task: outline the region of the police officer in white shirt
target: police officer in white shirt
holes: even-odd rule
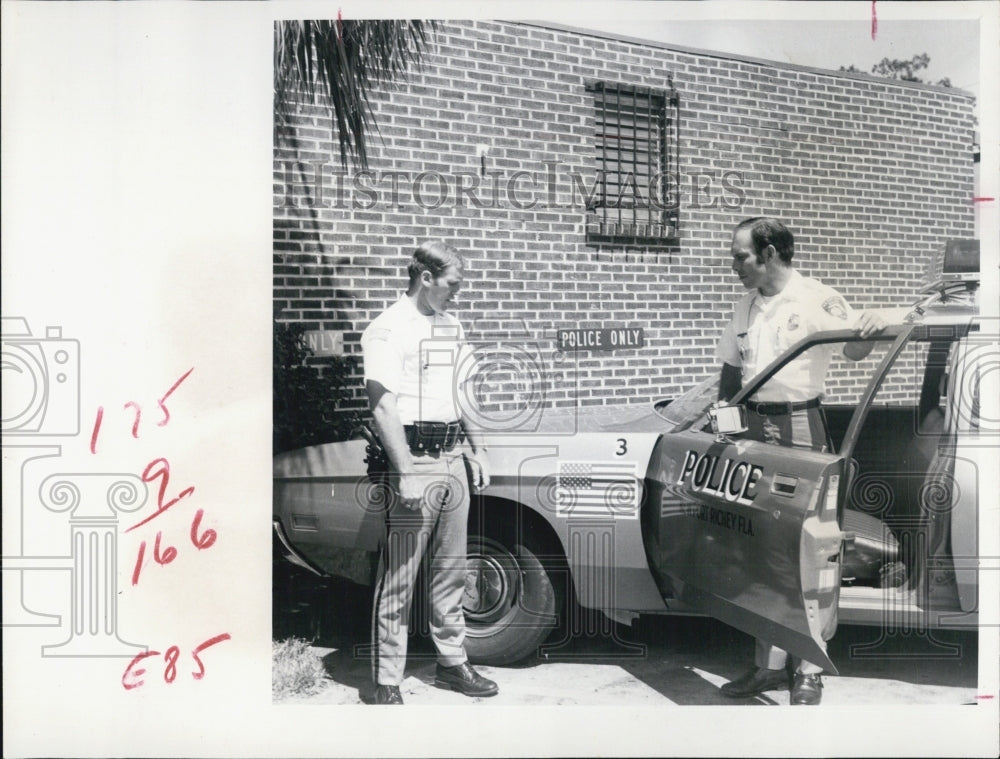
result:
[[[376,704],[403,704],[400,689],[406,662],[408,619],[417,571],[426,552],[432,636],[437,652],[436,684],[470,696],[493,696],[499,691],[496,684],[480,675],[469,665],[464,647],[465,627],[462,603],[466,573],[467,523],[470,502],[468,471],[472,472],[472,485],[477,491],[489,485],[489,469],[481,439],[456,401],[457,391],[472,366],[461,323],[447,312],[463,282],[463,261],[456,249],[444,242],[427,242],[416,250],[409,265],[409,290],[369,325],[362,337],[365,383],[376,431],[388,457],[395,494],[386,512],[386,535],[381,554],[372,622],[374,699]]]
[[[723,362],[719,395],[721,401],[734,397],[743,384],[799,340],[816,331],[852,328],[862,339],[879,333],[887,323],[874,312],[855,312],[836,290],[798,273],[792,266],[794,242],[792,233],[779,221],[765,216],[745,220],[735,227],[731,246],[732,268],[749,292],[736,304],[733,316],[719,341],[718,354]],[[833,348],[814,347],[792,361],[766,383],[753,398],[748,399],[748,437],[774,444],[823,450],[827,443],[826,427],[819,407]],[[747,697],[788,685],[786,652],[760,639],[756,640],[755,665],[747,674],[722,686],[723,694],[733,697]],[[822,696],[821,666],[797,660],[789,701],[794,705],[819,704]],[[871,351],[872,343],[846,342],[843,355],[855,361],[865,357]]]

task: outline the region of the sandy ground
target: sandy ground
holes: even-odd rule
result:
[[[606,625],[603,634],[580,635],[553,645],[530,661],[506,667],[478,666],[479,672],[499,683],[500,693],[488,699],[474,699],[434,686],[434,650],[427,639],[411,637],[408,665],[401,691],[406,703],[442,705],[486,701],[493,705],[556,704],[591,705],[746,705],[789,704],[788,690],[773,691],[754,698],[732,700],[721,695],[719,685],[741,674],[752,660],[752,638],[712,619],[688,617],[653,617],[640,619],[631,627]],[[881,640],[876,628],[842,626],[828,648],[841,674],[824,676],[823,705],[970,704],[977,703],[977,641],[974,633],[946,631],[934,633],[934,638],[913,635]],[[360,614],[353,619],[328,621],[313,647],[322,658],[328,677],[321,691],[311,696],[286,698],[283,703],[358,704],[371,697],[369,662],[365,652],[367,624]]]

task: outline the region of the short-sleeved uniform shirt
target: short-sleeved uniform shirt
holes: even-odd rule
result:
[[[364,330],[361,341],[363,351],[365,380],[375,380],[396,396],[398,414],[403,425],[418,422],[451,422],[461,419],[461,387],[472,372],[472,353],[466,343],[463,328],[456,318],[446,313],[422,314],[408,296],[404,295],[381,314]]]
[[[832,288],[792,270],[791,277],[781,292],[768,298],[755,289],[746,294],[735,306],[733,318],[726,327],[718,345],[718,356],[723,362],[740,368],[744,384],[795,343],[817,331],[844,329],[855,321],[854,312],[839,293]],[[762,402],[799,402],[821,397],[824,392],[825,379],[835,345],[813,347],[793,360],[761,387],[753,399]]]

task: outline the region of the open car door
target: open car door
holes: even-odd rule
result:
[[[785,448],[753,440],[719,441],[713,432],[691,430],[662,436],[656,455],[659,465],[651,495],[659,494],[658,513],[650,526],[656,532],[651,559],[664,594],[833,672],[838,671],[826,654],[822,643],[834,633],[840,580],[839,555],[842,535],[838,526],[836,505],[842,465],[839,456],[802,449]]]
[[[834,370],[852,373],[850,406],[856,409],[841,451],[831,452],[832,440],[822,450],[782,446],[736,435],[729,437],[712,432],[705,417],[683,423],[659,440],[647,473],[649,494],[643,514],[647,557],[668,605],[673,598],[685,608],[710,615],[836,674],[836,668],[825,653],[825,642],[836,632],[843,534],[838,524],[838,508],[849,485],[851,448],[878,382],[905,341],[909,328],[887,328],[869,357],[857,364],[843,357],[844,342],[853,338],[849,331],[817,333],[799,343],[753,379],[733,401],[738,402],[758,391],[792,359],[808,350],[826,350],[834,357]]]

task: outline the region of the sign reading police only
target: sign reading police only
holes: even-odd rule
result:
[[[644,328],[623,327],[607,329],[574,329],[558,331],[557,342],[559,350],[584,350],[611,351],[644,347]]]

